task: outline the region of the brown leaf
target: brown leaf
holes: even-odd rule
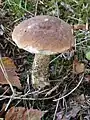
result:
[[[20,89],[21,89],[21,86],[20,81],[15,71],[16,69],[16,68],[12,60],[13,59],[11,59],[7,57],[3,57],[2,60],[4,66],[9,79],[9,80],[13,87],[14,86]],[[6,80],[4,75],[1,69],[0,70],[0,84],[5,85],[3,84],[8,84],[7,80]]]
[[[78,25],[73,25],[71,26],[73,30],[77,30],[81,29],[82,30],[86,30],[86,25],[84,24],[76,24]]]
[[[8,112],[7,112],[5,116],[5,120],[41,120],[41,118],[44,114],[45,113],[39,110],[30,108],[31,109],[26,109],[23,107],[11,107]]]
[[[3,0],[0,0],[0,6],[3,6]]]
[[[85,67],[84,63],[79,62],[77,58],[75,58],[73,62],[73,73],[78,74],[83,73],[85,69]]]
[[[84,81],[88,82],[89,84],[90,82],[90,75],[85,75],[85,77]]]
[[[75,98],[78,103],[82,105],[84,105],[84,104],[86,100],[85,101],[85,96],[86,95],[83,94],[79,95],[79,96]]]
[[[0,0],[0,5],[2,5],[2,0]]]

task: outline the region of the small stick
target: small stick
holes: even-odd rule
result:
[[[54,115],[53,120],[55,120],[57,111],[58,109],[59,104],[60,100],[58,100],[56,106],[55,112]],[[64,93],[65,95],[66,89],[66,85],[65,87],[63,95]],[[63,100],[64,102],[64,97]]]
[[[62,99],[70,95],[71,94],[78,88],[82,81],[84,77],[84,72],[83,74],[80,81],[79,82],[75,88],[70,91],[70,92],[59,98],[52,101],[57,101]]]

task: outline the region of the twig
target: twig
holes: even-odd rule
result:
[[[56,106],[56,107],[54,115],[53,120],[55,120],[57,111],[59,104],[60,100],[58,100]],[[65,95],[66,89],[66,85],[65,87],[63,95],[64,93]],[[64,99],[64,98],[63,97],[63,99]]]
[[[60,84],[57,85],[51,89],[51,90],[46,93],[45,97],[49,95],[58,88]]]
[[[70,92],[59,98],[52,101],[57,101],[62,99],[70,95],[71,94],[78,88],[82,81],[84,77],[84,72],[83,74],[80,81],[79,82],[75,88],[70,91]]]
[[[19,97],[15,96],[11,97],[13,96],[4,96],[6,95],[2,96],[4,97],[0,96],[0,100],[8,99],[12,98],[18,100],[35,100],[33,101],[38,100],[47,100],[52,99],[59,95],[60,93],[60,92],[54,95],[55,96],[41,98],[32,98],[28,97],[30,98],[23,97],[17,96]]]
[[[56,106],[55,112],[54,115],[53,120],[55,120],[57,111],[59,104],[60,101],[58,99]]]
[[[8,87],[2,95],[2,98],[4,94],[5,95],[9,89]]]
[[[7,110],[12,100],[12,98],[10,98],[5,108],[5,112]]]
[[[13,41],[8,38],[6,37],[8,36],[4,36],[5,39],[15,46],[17,46]]]
[[[49,89],[44,89],[46,90],[43,90],[39,92],[39,90],[29,93],[31,91],[29,91],[23,95],[19,96],[20,97],[25,97],[31,94],[35,94],[38,93],[39,94],[47,91]],[[19,100],[17,104],[14,106],[17,106],[22,100],[23,99]]]

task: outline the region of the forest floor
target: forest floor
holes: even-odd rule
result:
[[[25,117],[25,113],[21,111],[28,109],[30,110],[31,118],[27,118],[27,120],[39,120],[38,116],[43,116],[41,119],[44,120],[90,120],[90,30],[89,26],[90,18],[90,0],[78,0],[80,1],[72,0],[64,0],[62,3],[62,0],[24,0],[26,1],[20,0],[1,0],[0,3],[0,70],[0,120],[11,120],[22,120],[22,119],[26,120],[24,117],[20,117],[16,111],[15,113],[15,106],[17,111],[19,111]],[[33,17],[37,15],[49,15],[61,18],[62,19],[71,25],[73,30],[73,34],[75,38],[75,51],[74,56],[67,52],[51,56],[50,68],[49,73],[50,71],[50,81],[51,85],[42,90],[36,90],[32,87],[31,80],[31,73],[30,73],[33,61],[34,55],[28,52],[18,48],[16,44],[12,40],[12,33],[14,26],[18,24],[22,21],[28,18]],[[5,79],[7,79],[7,75],[11,84],[5,82]],[[8,111],[12,112],[12,116],[9,112]],[[33,118],[33,112],[34,110],[34,119]],[[14,117],[17,116],[17,118]]]

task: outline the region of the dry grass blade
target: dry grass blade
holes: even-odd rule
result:
[[[78,88],[82,81],[84,77],[84,73],[83,73],[81,78],[79,82],[75,88],[70,91],[70,92],[59,98],[52,101],[57,101],[62,99],[70,95],[71,94]]]
[[[58,108],[60,101],[59,99],[56,104],[56,106],[54,114],[53,120],[55,120],[56,116],[56,115]],[[66,90],[66,85],[64,91],[63,96],[65,94]],[[64,100],[66,98],[63,98],[63,102]]]
[[[50,90],[46,93],[45,97],[48,96],[59,87],[59,84],[57,85]]]
[[[38,2],[40,1],[36,0],[35,11],[35,17],[37,14]]]

